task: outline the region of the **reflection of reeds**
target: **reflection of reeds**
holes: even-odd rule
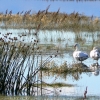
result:
[[[62,82],[56,83],[47,83],[43,82],[42,86],[43,84],[43,87],[73,87],[75,85],[63,83]],[[42,84],[37,84],[40,85]]]
[[[63,41],[62,40],[61,37],[57,38],[58,43],[59,42]]]
[[[87,74],[89,72],[91,72],[91,70],[89,70],[87,66],[83,64],[79,63],[80,64],[76,64],[68,65],[65,61],[62,65],[58,66],[54,61],[52,62],[46,64],[48,65],[44,65],[46,66],[41,70],[43,70],[45,75],[59,75],[57,76],[62,77],[66,79],[67,76],[71,76],[76,80],[78,80],[79,79],[82,72],[86,73]]]
[[[80,42],[78,43],[83,44],[87,41],[86,40],[79,36],[76,36],[75,41],[76,43]]]

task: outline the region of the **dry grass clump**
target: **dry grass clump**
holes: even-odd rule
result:
[[[60,77],[66,79],[66,77],[70,76],[74,79],[76,80],[80,79],[80,77],[83,72],[87,74],[89,74],[87,73],[92,71],[87,67],[87,66],[82,63],[76,63],[78,64],[75,63],[71,64],[67,64],[67,62],[62,63],[64,64],[59,65],[53,61],[48,63],[47,63],[43,69],[42,68],[44,76],[48,76],[53,75],[53,76],[57,75],[57,77]]]

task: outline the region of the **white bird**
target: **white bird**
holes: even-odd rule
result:
[[[98,59],[100,58],[100,52],[98,48],[97,47],[93,47],[93,49],[94,50],[90,51],[90,57],[94,59],[95,61],[96,59],[98,63]]]
[[[86,60],[88,58],[88,54],[84,52],[80,51],[80,47],[78,43],[76,43],[74,47],[77,49],[73,52],[73,55],[74,59],[78,60],[76,61],[81,61],[82,64],[82,61]]]

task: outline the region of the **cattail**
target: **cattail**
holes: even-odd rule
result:
[[[20,38],[23,36],[19,35]]]
[[[8,37],[10,38],[8,39],[13,41],[13,38]]]
[[[8,35],[9,35],[9,33],[5,34]]]
[[[14,40],[18,40],[17,37],[14,37]]]
[[[21,14],[25,11],[23,11],[19,14]]]
[[[79,15],[78,12],[75,14],[75,18]]]
[[[50,5],[49,5],[46,10],[45,14],[49,13],[48,12],[49,7],[50,9]]]
[[[36,42],[36,40],[33,41]]]
[[[22,36],[26,36],[26,34],[22,34]]]
[[[34,48],[31,49],[34,50]]]
[[[16,14],[19,15],[19,12]]]
[[[5,14],[7,15],[8,11],[8,9],[7,9]]]
[[[38,31],[40,28],[40,23],[37,28]]]
[[[11,34],[13,33],[8,33]]]
[[[12,13],[12,9],[9,13],[10,17]]]
[[[6,38],[7,38],[7,36],[3,36]]]
[[[52,56],[49,57],[52,58]]]
[[[57,57],[57,55],[54,56]]]
[[[36,16],[37,18],[40,14],[40,10],[39,10]]]
[[[39,47],[37,47],[37,50],[39,50]]]
[[[37,39],[37,44],[39,42]]]
[[[29,48],[29,44],[27,47]]]
[[[46,11],[44,10],[42,11],[40,12],[43,13]]]
[[[36,43],[33,44],[36,45]]]
[[[35,32],[34,35],[37,36],[37,32]]]

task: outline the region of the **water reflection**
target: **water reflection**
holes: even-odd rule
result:
[[[61,65],[57,65],[55,62],[51,62],[46,65],[44,66],[49,69],[45,71],[45,68],[43,72],[44,73],[44,77],[50,75],[48,76],[52,76],[52,77],[56,75],[58,76],[55,78],[61,77],[59,78],[66,79],[68,77],[72,77],[73,80],[77,80],[78,81],[81,77],[82,73],[89,75],[91,74],[87,74],[92,71],[90,69],[86,64],[82,63],[77,63],[69,64],[68,66],[67,62],[65,62]]]
[[[100,71],[100,65],[98,63],[94,63],[90,65],[90,68],[92,72],[93,70],[93,74],[96,76],[98,76]]]
[[[72,68],[77,67],[75,68],[80,68],[84,70],[87,69],[88,71],[89,68],[86,64],[82,63],[76,63],[71,65],[74,67]]]
[[[82,46],[84,43],[85,45],[85,43],[89,45],[93,44],[93,46],[96,42],[97,46],[100,42],[99,37],[100,37],[100,33],[98,32],[91,33],[87,32],[77,32],[79,33],[64,31],[54,31],[56,30],[50,31],[46,30],[44,31],[40,30],[42,31],[39,31],[38,36],[41,44],[49,44],[51,43],[57,45],[60,43],[64,45],[62,45],[63,47],[67,45],[68,47],[68,45],[70,46],[74,44],[76,42],[80,42]],[[29,30],[25,29],[10,29],[4,30],[6,29],[0,29],[0,39],[1,37],[6,39],[6,34],[8,33],[12,33],[12,35],[8,36],[7,37],[7,38],[12,37],[10,38],[17,37],[18,39],[18,41],[24,42],[31,42],[32,38],[36,39],[35,38],[34,35],[35,31],[34,29],[30,31],[32,32],[30,33],[29,34]],[[23,36],[25,37],[20,37]],[[23,40],[24,38],[24,41]]]
[[[98,36],[95,34],[87,33],[86,32],[84,33],[82,32],[79,37],[78,35],[77,37],[76,33],[72,32],[63,32],[63,34],[60,30],[59,32],[53,31],[40,31],[39,34],[39,45],[42,47],[40,48],[44,51],[46,51],[43,57],[45,57],[47,53],[50,55],[49,51],[50,49],[52,53],[53,52],[52,49],[54,50],[58,47],[60,54],[64,54],[64,57],[61,58],[59,57],[55,59],[55,62],[62,64],[66,59],[68,63],[69,63],[73,61],[72,59],[72,55],[71,55],[73,51],[71,50],[73,50],[71,46],[76,42],[80,42],[82,46],[82,50],[86,49],[84,50],[90,49],[91,46],[86,46],[89,45],[94,45],[94,43],[98,43],[96,44],[97,46],[100,42]],[[56,66],[54,66],[55,71],[53,70],[51,71],[55,74],[52,74],[53,76],[54,77],[56,73],[58,78],[58,73],[61,78],[59,80],[61,83],[61,79],[65,78],[67,79],[72,76],[73,80],[76,80],[78,83],[82,78],[80,77],[83,77],[83,81],[84,79],[84,75],[86,75],[85,79],[86,78],[88,74],[89,77],[92,72],[95,76],[99,76],[99,70],[100,72],[99,64],[94,64],[96,63],[91,64],[91,59],[88,59],[86,62],[82,63],[74,63],[67,66],[66,67],[66,63],[64,66],[60,66],[60,69],[56,69]],[[34,43],[35,38],[33,34],[34,33],[34,29],[29,35],[27,31],[28,30],[0,30],[2,33],[0,34],[0,38],[4,37],[3,38],[4,40],[11,38],[15,39],[15,37],[19,37],[17,38],[19,39],[14,42],[18,42],[18,41],[31,43],[33,41]],[[6,38],[6,36],[8,32],[12,33],[12,36],[11,34]],[[42,46],[46,47],[47,46],[46,50],[43,50]],[[51,75],[49,80],[53,80],[52,79]],[[45,82],[48,82],[46,78]],[[63,74],[63,77],[61,77],[62,75],[60,74]],[[41,44],[45,44],[44,45],[40,45]],[[89,79],[87,80],[90,80],[90,76]],[[81,84],[76,83],[79,85]],[[91,66],[88,65],[92,64],[91,65]],[[90,82],[89,86],[91,84]],[[64,49],[62,48],[65,47]],[[48,73],[50,76],[49,72]],[[91,77],[93,78],[92,75]],[[88,36],[86,35],[88,34]],[[66,82],[68,82],[67,80]],[[66,90],[68,90],[67,88]],[[51,45],[52,44],[54,45]],[[55,46],[56,45],[58,46]],[[38,60],[37,61],[38,63]],[[32,67],[32,64],[31,65]],[[34,79],[35,81],[35,78]]]
[[[74,69],[76,66],[77,69],[77,74],[76,72],[74,76],[76,77],[74,77],[77,81],[79,78],[80,73],[79,75],[78,73],[86,72],[90,72],[94,74],[96,76],[98,76],[100,72],[100,66],[98,62],[96,63],[94,63],[89,66],[85,65],[87,64],[81,63],[77,63],[72,65]]]
[[[82,78],[82,73],[89,75],[90,74],[86,74],[91,71],[90,70],[88,66],[86,64],[82,63],[75,63],[70,66],[72,66],[72,70],[75,70],[71,72],[73,73],[69,74],[72,75],[72,79],[77,81]]]

